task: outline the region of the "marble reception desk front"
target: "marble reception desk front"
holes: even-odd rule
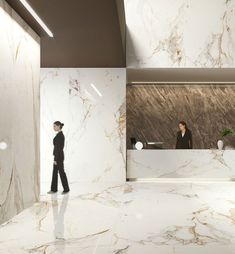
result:
[[[235,178],[235,150],[164,150],[127,150],[127,179],[154,178],[168,179],[173,178],[196,179],[203,179],[232,180]]]

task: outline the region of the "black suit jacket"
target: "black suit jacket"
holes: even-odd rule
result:
[[[53,148],[54,161],[58,162],[59,161],[63,161],[64,159],[64,153],[63,151],[65,139],[64,135],[62,131],[60,131],[60,133],[59,131],[53,140],[54,150]]]
[[[193,145],[192,144],[192,135],[191,131],[187,129],[183,137],[182,136],[181,131],[177,132],[177,138],[176,145],[176,149],[192,149]]]

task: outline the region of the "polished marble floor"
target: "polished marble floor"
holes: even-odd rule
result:
[[[235,254],[235,183],[222,183],[129,183],[119,186],[110,188],[86,186],[73,186],[71,193],[63,196],[59,194],[50,195],[42,195],[41,201],[4,224],[0,226],[0,254],[36,253],[49,254],[55,253],[104,254],[121,254],[125,253],[132,254],[154,254],[158,253],[163,254]]]

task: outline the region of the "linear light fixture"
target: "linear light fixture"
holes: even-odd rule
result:
[[[91,83],[91,86],[100,97],[102,97],[102,95],[98,89],[97,89],[95,85]]]
[[[134,81],[127,83],[131,85],[146,84],[185,84],[183,83],[192,84],[235,84],[235,81]]]
[[[130,182],[147,182],[166,183],[218,183],[222,182],[225,183],[234,182],[235,180],[234,178],[128,178],[126,179]]]
[[[50,37],[53,37],[53,33],[50,30],[42,20],[33,9],[26,0],[19,0],[22,4],[34,18],[38,23]]]

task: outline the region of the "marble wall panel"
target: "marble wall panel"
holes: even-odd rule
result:
[[[194,0],[125,0],[125,6],[127,29],[127,67],[134,67],[142,68],[167,67],[205,67],[209,68],[214,67],[235,67],[235,0],[209,0],[205,1],[201,0],[194,1]]]
[[[39,84],[40,62],[40,39],[30,28],[5,1],[0,0],[0,145],[0,223],[7,220],[23,209],[31,205],[38,200],[39,194]]]
[[[144,85],[128,86],[127,93],[127,140],[128,148],[131,148],[130,137],[135,137],[143,142],[147,141],[164,142],[163,148],[170,149],[175,148],[176,140],[176,134],[178,130],[178,122],[182,120],[186,122],[193,135],[193,149],[209,149],[217,147],[217,141],[221,138],[220,131],[224,128],[228,128],[235,129],[235,85],[206,85],[202,84],[194,85],[165,85]],[[235,148],[235,137],[224,137],[225,147]]]
[[[66,139],[65,152],[65,168],[70,183],[83,182],[91,182],[93,183],[106,182],[110,184],[119,184],[125,182],[126,150],[126,107],[125,103],[126,91],[126,69],[116,68],[105,69],[101,68],[85,68],[53,69],[41,69],[41,178],[42,184],[45,183],[45,188],[49,189],[50,185],[53,159],[52,152],[52,140],[55,134],[52,128],[53,121],[59,120],[65,123],[63,130]]]

